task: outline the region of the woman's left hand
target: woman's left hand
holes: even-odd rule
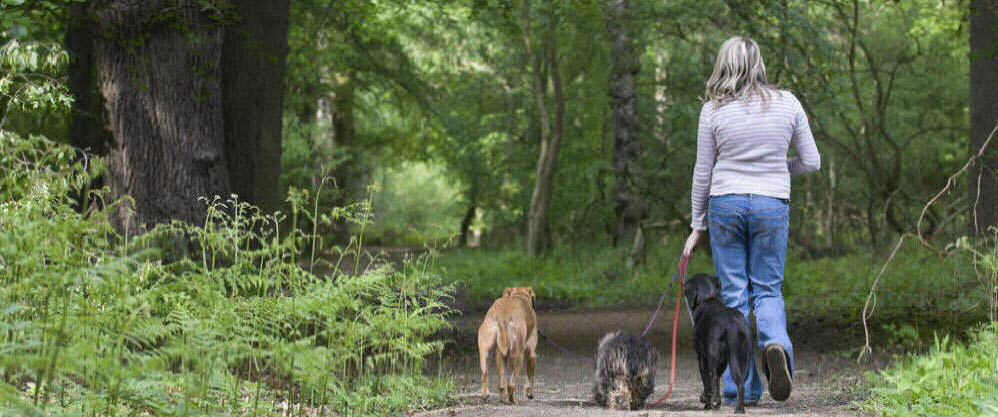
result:
[[[683,256],[688,259],[691,257],[692,253],[696,246],[698,242],[700,234],[700,231],[694,229],[688,237],[684,246],[683,252]]]

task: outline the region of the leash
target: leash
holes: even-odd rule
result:
[[[673,287],[676,281],[676,277],[680,276],[679,292],[677,294],[677,303],[673,328],[672,353],[672,380],[669,393],[672,389],[671,385],[674,383],[675,365],[676,331],[678,320],[679,304],[682,291],[682,282],[685,278],[688,258],[681,256],[679,267],[674,272],[666,289],[661,295],[653,314],[642,333],[642,337],[645,337],[651,329],[664,305],[664,302],[669,292]],[[595,360],[589,356],[577,353],[560,345],[538,328],[538,334],[542,337],[552,346],[561,352],[577,358],[586,362],[595,364]]]
[[[680,263],[680,268],[681,280],[680,278],[676,299],[676,304],[674,314],[671,348],[671,355],[670,378],[669,387],[666,393],[658,400],[650,405],[653,407],[660,405],[666,400],[673,390],[675,381],[676,367],[676,352],[678,325],[678,320],[682,294],[683,283],[685,280],[687,263],[690,258],[683,256]]]
[[[538,329],[538,334],[544,338],[547,342],[558,350],[562,352],[576,357],[580,360],[582,360],[586,362],[595,364],[595,360],[588,356],[577,353],[566,348],[560,345],[555,342],[548,336],[545,333]]]
[[[641,334],[644,338],[650,330],[663,306],[666,297],[676,281],[676,276],[680,277],[679,281],[673,320],[673,324],[671,346],[671,357],[669,387],[665,394],[658,400],[647,407],[655,407],[662,404],[672,392],[675,384],[676,368],[676,352],[678,329],[679,312],[682,298],[683,284],[685,280],[687,271],[688,257],[681,256],[679,267],[673,274],[666,290],[662,293],[657,306],[651,318]],[[563,353],[573,356],[577,359],[589,363],[595,364],[596,360],[586,355],[579,354],[556,343],[539,328],[537,333],[551,345]]]

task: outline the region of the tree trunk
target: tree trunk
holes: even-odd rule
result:
[[[99,101],[96,94],[97,90],[94,75],[94,51],[95,43],[94,28],[86,14],[86,4],[76,3],[71,6],[70,20],[65,37],[65,47],[70,57],[68,68],[68,89],[74,99],[71,110],[71,118],[68,136],[69,144],[95,155],[102,155],[104,151],[104,143],[101,133]]]
[[[549,210],[553,189],[553,181],[559,148],[563,132],[564,106],[564,99],[558,65],[555,41],[553,35],[548,51],[548,74],[554,90],[555,116],[553,130],[545,102],[545,91],[540,62],[532,43],[530,25],[530,1],[524,0],[522,11],[523,34],[526,52],[531,66],[533,82],[533,93],[537,102],[541,132],[541,148],[536,169],[534,185],[527,221],[527,235],[526,250],[532,255],[538,255],[551,246],[550,228],[548,222]]]
[[[66,138],[70,144],[79,150],[78,159],[82,159],[105,155],[106,138],[101,123],[101,104],[94,72],[95,38],[95,29],[88,16],[85,3],[76,3],[71,5],[69,20],[64,41],[65,48],[70,58],[68,66],[67,88],[74,99],[71,107],[69,127]],[[98,204],[99,200],[91,196],[90,191],[103,187],[103,177],[98,177],[78,192],[74,192],[72,197],[79,211],[84,212],[90,209],[93,204]]]
[[[336,155],[338,159],[332,173],[337,185],[337,205],[343,205],[353,196],[355,184],[354,180],[356,157],[354,150],[355,134],[354,108],[355,94],[354,74],[351,70],[337,80],[337,85],[334,89],[332,116],[333,132],[333,149],[337,151]]]
[[[971,54],[970,77],[970,153],[975,154],[987,139],[989,134],[998,123],[998,26],[998,5],[992,0],[972,0],[970,18],[970,46]],[[969,174],[969,202],[971,210],[970,229],[974,234],[986,234],[989,227],[998,226],[998,148],[992,145],[983,159],[977,162]]]
[[[289,0],[234,0],[235,21],[226,26],[221,56],[222,73],[221,82],[224,116],[225,148],[232,189],[243,200],[259,206],[266,212],[279,210],[283,195],[280,185],[282,122],[286,70]]]
[[[636,108],[636,77],[640,70],[640,63],[633,44],[629,27],[628,0],[610,0],[607,24],[610,40],[610,80],[608,95],[612,111],[614,146],[611,168],[615,174],[616,179],[613,193],[616,221],[613,237],[613,245],[631,240],[637,229],[639,224],[647,215],[647,206],[633,185],[637,171],[636,159],[641,151],[641,144],[638,135],[638,122]]]
[[[470,195],[468,207],[464,217],[463,217],[460,225],[459,240],[458,247],[463,248],[467,246],[468,242],[468,236],[471,224],[474,219],[477,208],[477,192],[475,187],[473,185]]]
[[[198,224],[203,222],[204,204],[198,202],[198,197],[227,196],[231,191],[226,163],[220,83],[223,27],[216,12],[194,0],[110,0],[94,3],[91,10],[102,36],[97,37],[96,60],[98,78],[114,143],[109,148],[106,161],[113,198],[131,195],[133,200],[123,202],[114,218],[116,225],[133,231],[138,226],[177,219]]]

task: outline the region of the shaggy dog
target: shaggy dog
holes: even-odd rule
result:
[[[699,361],[699,368],[704,389],[699,401],[705,404],[705,409],[720,408],[719,379],[726,368],[730,369],[731,376],[737,387],[737,401],[734,413],[744,414],[744,395],[745,383],[749,370],[750,357],[752,353],[748,321],[738,310],[725,306],[719,298],[720,282],[718,277],[698,273],[687,280],[684,293],[694,326],[694,345]]]
[[[536,352],[537,340],[536,316],[533,306],[535,291],[530,287],[511,287],[505,289],[502,297],[494,301],[478,330],[478,342],[482,382],[481,393],[483,401],[488,401],[488,366],[487,361],[490,350],[496,346],[496,365],[499,376],[499,400],[507,399],[510,404],[517,404],[514,397],[515,383],[519,376],[526,354],[527,370],[526,397],[533,399],[534,376],[537,358]],[[507,364],[512,368],[512,375],[507,380],[505,370]]]
[[[656,368],[659,354],[647,339],[637,335],[618,331],[605,335],[600,341],[596,355],[596,384],[594,388],[594,398],[599,405],[615,409],[637,409],[643,407],[646,399],[653,393]]]

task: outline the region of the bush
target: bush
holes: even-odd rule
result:
[[[998,375],[998,323],[992,323],[972,332],[970,341],[965,345],[953,342],[947,337],[937,338],[931,350],[923,356],[907,356],[894,366],[869,377],[872,387],[870,396],[862,406],[865,411],[884,416],[935,416],[994,415],[998,412],[998,403],[996,399]]]
[[[98,171],[99,162],[85,171],[71,149],[38,138],[26,139],[0,131],[0,184],[4,198],[0,211],[0,413],[20,415],[271,415],[286,411],[341,415],[387,414],[439,404],[445,397],[450,382],[422,375],[425,357],[441,351],[443,342],[432,337],[447,325],[442,300],[450,291],[420,265],[411,264],[349,276],[321,277],[311,272],[311,248],[320,242],[297,230],[281,233],[280,226],[289,223],[278,215],[266,215],[234,198],[209,200],[209,213],[203,227],[174,222],[123,243],[99,210],[86,217],[73,209],[71,197]],[[326,219],[345,214],[339,209]]]

